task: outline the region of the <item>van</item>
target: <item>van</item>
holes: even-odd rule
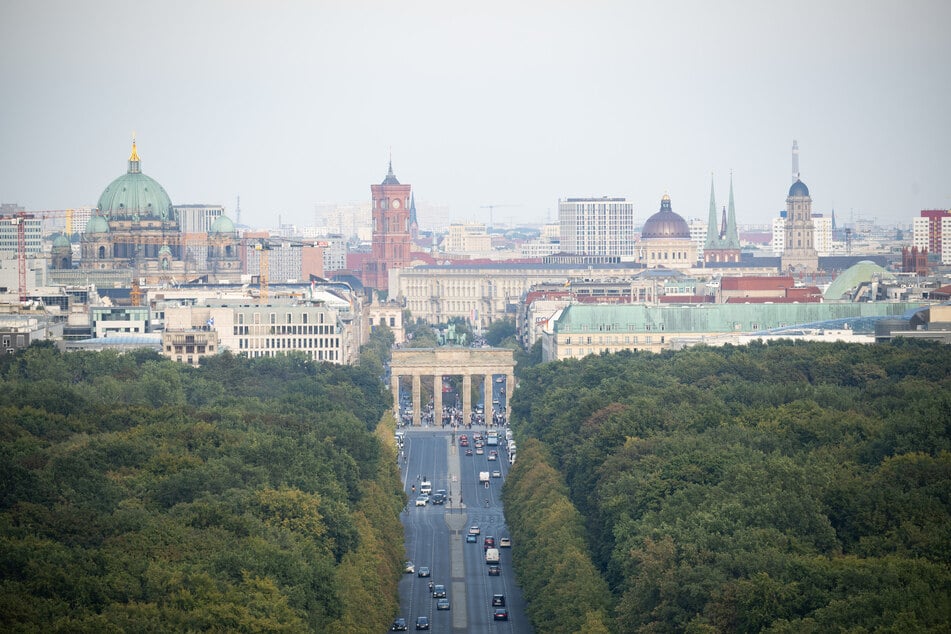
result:
[[[432,492],[432,483],[428,481],[423,481],[420,486],[420,493],[423,495],[430,495]]]
[[[498,564],[500,559],[500,554],[498,548],[488,548],[485,552],[485,560],[487,564]]]

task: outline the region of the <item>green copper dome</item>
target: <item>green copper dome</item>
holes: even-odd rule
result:
[[[232,234],[236,231],[234,223],[225,215],[220,215],[213,223],[210,228],[209,233],[220,234],[227,233]]]
[[[70,248],[70,242],[68,238],[64,234],[60,233],[53,239],[52,244],[52,248]]]
[[[134,140],[129,161],[128,172],[114,180],[103,192],[98,201],[98,208],[102,215],[110,219],[143,219],[148,218],[166,220],[171,218],[172,211],[170,198],[162,186],[156,181],[141,172]]]
[[[107,221],[101,215],[94,215],[90,217],[85,228],[85,234],[108,233],[109,229]]]

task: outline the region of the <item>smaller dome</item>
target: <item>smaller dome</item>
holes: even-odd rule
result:
[[[660,211],[651,216],[644,224],[641,235],[641,240],[662,239],[690,239],[690,230],[685,220],[679,215],[672,211],[669,195],[665,194],[662,199]]]
[[[802,181],[797,178],[796,182],[790,187],[788,197],[808,197],[810,196],[808,188]]]
[[[215,233],[219,234],[224,233],[233,233],[236,231],[234,223],[225,215],[220,215],[210,227],[209,233]]]
[[[54,238],[52,242],[52,248],[70,248],[70,241],[65,235],[61,233]]]
[[[86,234],[109,233],[109,227],[107,221],[101,215],[92,215],[86,225],[85,232]]]

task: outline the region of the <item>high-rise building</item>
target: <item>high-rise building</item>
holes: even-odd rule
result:
[[[400,183],[393,172],[391,160],[388,172],[382,183],[371,185],[372,205],[372,237],[370,257],[364,262],[363,280],[364,286],[381,291],[388,291],[389,270],[404,267],[410,263],[410,225],[411,185]]]
[[[951,243],[951,240],[943,240],[944,236],[949,235],[943,229],[944,222],[951,217],[951,210],[933,209],[931,210],[921,210],[919,218],[915,218],[913,224],[913,232],[914,246],[918,247],[918,251],[925,250],[930,254],[935,254],[940,256],[946,243]]]
[[[559,201],[559,215],[562,252],[589,255],[630,257],[634,255],[636,235],[634,228],[634,214],[633,205],[624,198],[601,197],[603,198],[569,198]]]

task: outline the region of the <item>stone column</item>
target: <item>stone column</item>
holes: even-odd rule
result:
[[[471,415],[472,411],[471,406],[471,374],[463,374],[462,379],[462,408],[463,424],[468,424],[471,420]]]
[[[515,379],[513,374],[507,374],[505,382],[505,402],[506,406],[505,411],[506,421],[510,423],[511,413],[511,400],[515,385]]]
[[[435,374],[433,379],[434,423],[437,427],[441,427],[442,423],[442,396],[443,380],[441,374]]]
[[[491,426],[493,422],[494,407],[492,402],[493,396],[493,378],[492,374],[487,372],[484,376],[483,382],[484,402],[484,412],[485,422],[487,426]]]
[[[394,414],[400,421],[400,412],[399,387],[400,379],[399,375],[391,374],[391,385],[394,407]]]
[[[421,378],[418,372],[414,372],[412,376],[412,389],[413,413],[413,426],[421,426]]]

